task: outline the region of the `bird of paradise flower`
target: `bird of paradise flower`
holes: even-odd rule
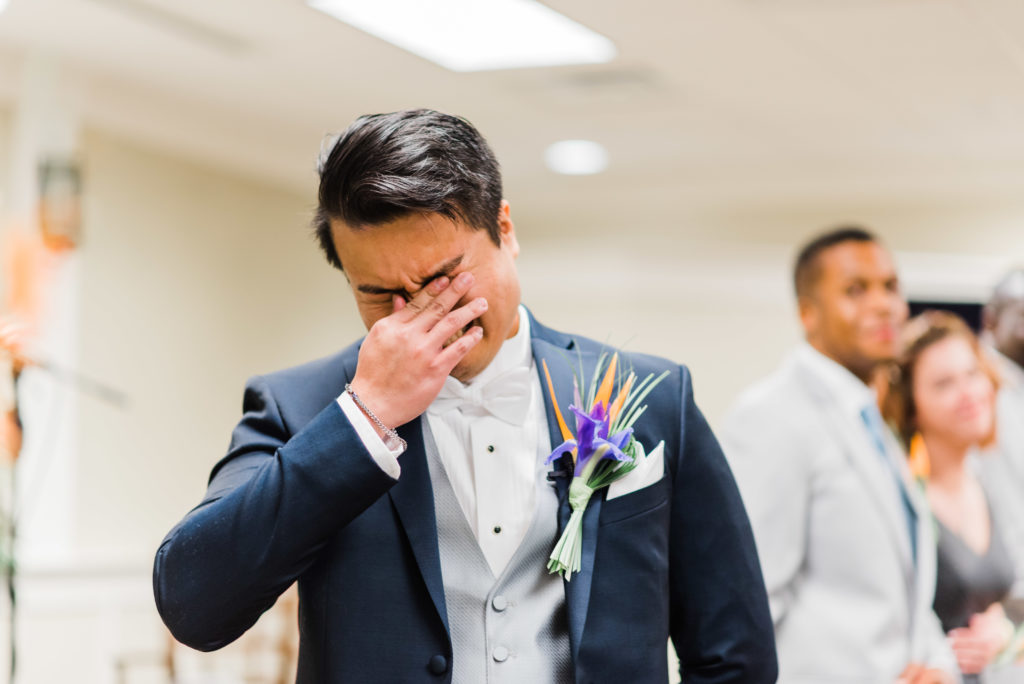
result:
[[[613,483],[633,471],[646,455],[644,447],[633,435],[633,426],[646,410],[643,400],[669,374],[667,370],[656,378],[651,374],[637,384],[637,375],[631,371],[623,379],[617,377],[618,353],[611,355],[603,354],[599,357],[591,382],[586,384],[583,367],[574,373],[574,404],[568,407],[575,417],[576,433],[571,431],[557,403],[553,401],[555,415],[564,441],[548,456],[547,464],[567,453],[572,453],[574,465],[569,491],[571,516],[549,558],[547,567],[550,573],[560,573],[567,582],[581,568],[583,515],[594,492]],[[543,366],[550,395],[554,400],[555,395],[550,373],[545,360]],[[619,390],[613,399],[612,394],[617,378]]]

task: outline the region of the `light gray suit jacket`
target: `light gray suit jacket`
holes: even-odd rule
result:
[[[777,373],[745,392],[728,416],[720,438],[738,482],[755,534],[775,624],[780,668],[779,684],[828,684],[837,683],[890,684],[911,661],[939,667],[959,677],[955,662],[932,608],[935,580],[935,546],[931,519],[920,491],[912,484],[907,488],[917,513],[917,561],[912,558],[906,512],[895,480],[859,417],[839,400],[808,355],[817,353],[808,348],[793,354]],[[901,453],[891,433],[886,435],[888,449]]]

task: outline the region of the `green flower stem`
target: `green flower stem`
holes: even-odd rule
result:
[[[548,567],[549,572],[562,574],[563,578],[567,581],[571,580],[572,573],[580,571],[582,556],[582,522],[584,513],[594,490],[586,484],[584,477],[578,477],[573,479],[569,489],[569,501],[572,512],[569,520],[549,558]]]
[[[591,497],[595,490],[587,484],[586,480],[590,477],[586,471],[592,463],[596,463],[596,459],[585,468],[585,475],[573,479],[569,489],[569,503],[574,513],[578,511],[581,513],[585,510]]]

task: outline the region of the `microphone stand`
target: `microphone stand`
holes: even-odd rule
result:
[[[21,360],[14,356],[12,367],[13,405],[10,414],[2,417],[6,421],[10,420],[12,424],[8,426],[16,431],[16,438],[12,438],[12,443],[16,443],[10,454],[10,471],[8,501],[8,507],[3,516],[3,550],[2,565],[10,609],[9,618],[9,641],[8,645],[9,659],[9,682],[14,683],[16,668],[16,636],[15,631],[17,598],[15,580],[16,572],[14,547],[16,535],[15,513],[17,501],[16,465],[22,449],[23,441],[18,396],[18,382],[22,368]]]
[[[17,664],[16,613],[17,606],[15,545],[17,530],[17,496],[16,465],[23,449],[22,426],[18,393],[18,383],[24,366],[33,366],[41,369],[57,380],[84,393],[89,394],[117,408],[125,409],[129,403],[124,393],[101,382],[73,370],[48,361],[35,359],[11,352],[13,363],[12,370],[14,390],[13,414],[14,424],[19,436],[16,453],[11,454],[9,510],[3,513],[3,546],[2,566],[10,606],[9,619],[9,684],[14,684]]]

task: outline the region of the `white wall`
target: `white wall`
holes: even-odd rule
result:
[[[128,653],[150,653],[163,648],[163,635],[152,601],[149,577],[152,558],[161,538],[201,497],[210,468],[222,456],[239,413],[245,377],[333,352],[360,332],[344,278],[326,266],[307,234],[309,199],[143,150],[99,134],[88,134],[83,145],[85,195],[83,241],[78,253],[80,280],[80,372],[126,394],[129,404],[117,409],[87,393],[68,393],[78,400],[80,446],[73,506],[74,534],[64,562],[23,567],[20,629],[22,681],[113,682],[113,660]],[[64,634],[78,656],[54,659],[48,634]]]
[[[201,496],[210,467],[224,454],[232,427],[239,417],[243,384],[248,376],[330,353],[357,335],[357,324],[344,277],[325,266],[308,234],[308,199],[147,152],[100,135],[87,136],[85,230],[82,250],[82,371],[128,394],[130,405],[123,411],[83,396],[81,426],[83,447],[78,539],[81,553],[101,558],[117,557],[148,561],[161,536]]]
[[[737,208],[728,204],[679,207],[656,223],[648,217],[632,223],[624,216],[575,218],[568,211],[556,221],[535,215],[519,216],[524,299],[541,319],[626,348],[658,354],[687,364],[693,370],[697,400],[714,425],[741,389],[772,370],[800,335],[792,293],[791,268],[800,245],[819,232],[843,222],[863,225],[878,234],[894,252],[906,293],[910,298],[984,302],[998,277],[1013,265],[1024,264],[1024,198],[1001,198],[901,201],[877,199],[806,204],[796,201]]]
[[[7,202],[6,193],[8,172],[9,173],[7,160],[9,159],[10,148],[10,113],[6,108],[0,107],[0,213],[4,212]]]

